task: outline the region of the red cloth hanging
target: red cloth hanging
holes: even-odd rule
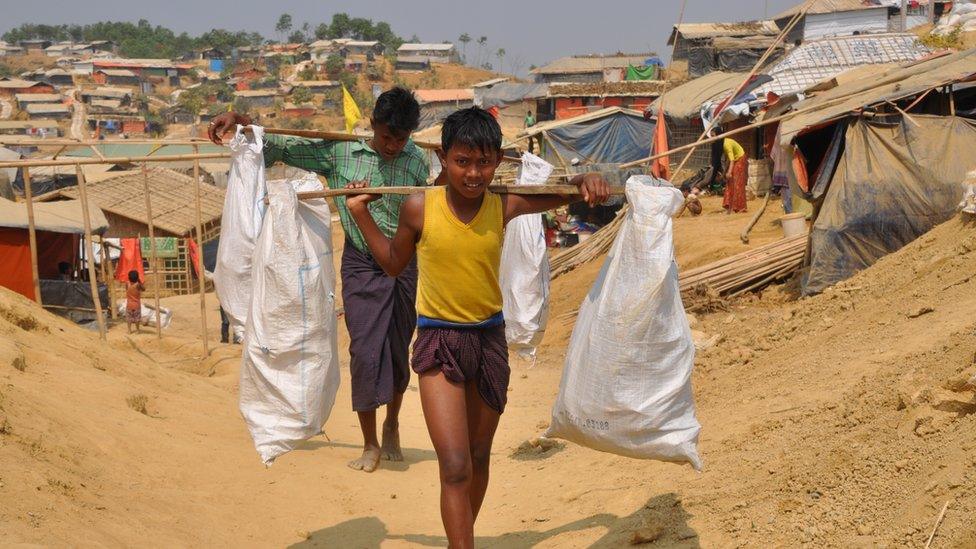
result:
[[[137,238],[126,238],[121,240],[122,250],[115,273],[115,278],[121,282],[125,283],[129,282],[128,273],[133,270],[138,272],[140,282],[145,283],[145,275],[142,256],[141,255],[141,239]]]
[[[654,132],[652,149],[654,155],[669,151],[669,147],[667,137],[667,130],[662,100],[659,104],[658,114]],[[670,168],[669,157],[665,156],[654,160],[651,166],[651,172],[655,177],[670,180]]]
[[[199,279],[200,275],[199,254],[198,248],[194,240],[190,238],[187,239],[188,249],[188,253],[190,257],[191,264],[194,272]]]

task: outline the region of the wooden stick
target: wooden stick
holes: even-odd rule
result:
[[[144,194],[147,212],[148,228],[150,242],[151,264],[153,268],[154,284],[154,301],[158,312],[160,297],[160,269],[157,257],[157,247],[154,232],[154,227],[149,180],[149,172],[146,164],[142,165],[144,189]],[[161,328],[161,318],[157,311],[156,318],[156,324],[157,338],[161,339],[162,335]]]
[[[196,160],[225,159],[230,157],[230,153],[203,153],[199,154],[189,154],[131,157],[108,157],[103,159],[95,158],[48,160],[28,160],[6,161],[0,162],[0,168],[59,166],[104,164],[134,164],[146,162],[172,162]]]
[[[0,144],[7,145],[12,145],[44,147],[92,146],[119,144],[145,144],[178,145],[207,144],[209,140],[202,138],[190,138],[169,140],[165,139],[133,139],[103,140],[56,138],[37,138],[18,136],[0,136]]]
[[[931,533],[925,545],[925,549],[929,549],[939,527],[944,518],[946,512],[951,500],[948,500],[944,505],[934,525]]]
[[[767,191],[765,198],[762,205],[755,215],[752,218],[740,235],[740,240],[745,244],[749,244],[749,234],[758,221],[765,212],[770,200],[771,191]]]
[[[93,145],[89,145],[90,150],[99,158],[102,160],[105,160],[105,156]]]
[[[282,135],[289,136],[316,139],[321,139],[331,141],[352,141],[367,140],[373,136],[368,134],[363,135],[345,132],[318,130],[307,130],[264,127],[264,134]],[[416,146],[426,149],[435,150],[440,148],[440,143],[424,142],[415,141]],[[242,130],[246,133],[252,133],[251,126],[244,126]]]
[[[79,195],[83,212],[83,221],[85,234],[87,262],[91,295],[93,300],[99,329],[100,337],[104,342],[107,339],[106,332],[105,320],[103,316],[97,285],[97,278],[94,263],[93,237],[92,234],[87,192],[87,187],[84,174],[80,164],[76,168],[79,191]]]
[[[886,101],[886,103],[896,110],[906,119],[910,122],[917,127],[920,127],[920,124],[913,119],[909,114],[900,108],[894,103],[890,101]]]
[[[200,171],[199,160],[194,160],[193,173],[195,184],[195,200],[196,222],[197,246],[197,273],[199,285],[199,291],[201,318],[202,339],[204,355],[205,357],[209,356],[209,348],[207,328],[206,301],[206,279],[204,275],[203,252],[203,242]],[[194,144],[194,153],[198,152],[198,146]]]
[[[117,318],[117,314],[115,305],[114,288],[114,276],[111,276],[109,268],[109,261],[110,255],[104,237],[100,237],[100,248],[102,277],[106,284],[109,293],[110,303],[109,311],[110,316],[113,320]]]
[[[38,258],[38,251],[36,234],[35,217],[33,202],[31,177],[29,172],[29,168],[25,167],[22,172],[23,174],[28,221],[29,245],[30,249],[32,274],[35,294],[35,300],[39,305],[43,305],[41,294],[39,281]]]
[[[326,198],[367,194],[390,195],[407,195],[425,192],[437,188],[432,186],[422,187],[378,187],[347,189],[328,189],[320,191],[302,192],[297,194],[299,200],[309,200]],[[543,185],[523,186],[492,184],[487,187],[489,191],[500,194],[535,195],[569,195],[573,196],[580,195],[580,189],[574,185]],[[625,195],[625,186],[610,186],[610,195]],[[267,197],[264,203],[268,203]]]

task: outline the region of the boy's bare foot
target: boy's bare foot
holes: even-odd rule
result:
[[[360,470],[366,472],[373,472],[378,467],[381,453],[380,449],[376,447],[369,447],[365,448],[361,457],[348,463],[349,467],[355,470]]]
[[[403,456],[400,444],[398,426],[387,427],[384,423],[382,437],[382,457],[387,460],[396,462],[403,461]]]

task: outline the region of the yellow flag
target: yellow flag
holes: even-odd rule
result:
[[[343,98],[343,110],[345,121],[346,132],[351,132],[359,120],[363,118],[360,109],[351,95],[344,85],[342,86]]]

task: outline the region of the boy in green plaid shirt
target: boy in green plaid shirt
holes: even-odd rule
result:
[[[347,208],[345,198],[338,197],[336,203],[346,239],[342,257],[341,276],[345,319],[350,337],[350,363],[353,409],[357,412],[364,439],[363,456],[348,463],[354,469],[370,472],[376,469],[381,458],[396,462],[403,459],[399,441],[398,414],[409,380],[409,346],[416,324],[415,300],[417,272],[415,263],[395,278],[388,277],[371,256],[362,235]],[[364,182],[372,186],[424,186],[430,173],[426,155],[409,137],[419,124],[419,105],[411,92],[395,86],[378,97],[371,118],[373,138],[368,141],[328,141],[266,135],[263,151],[266,167],[279,162],[325,176],[330,188],[343,188],[354,182]],[[403,195],[386,195],[369,206],[370,213],[383,233],[390,238],[396,232]],[[251,118],[232,112],[216,116],[209,129],[210,139],[219,144],[222,136],[237,124],[251,125]],[[387,411],[380,445],[376,430],[376,410],[385,404]]]

